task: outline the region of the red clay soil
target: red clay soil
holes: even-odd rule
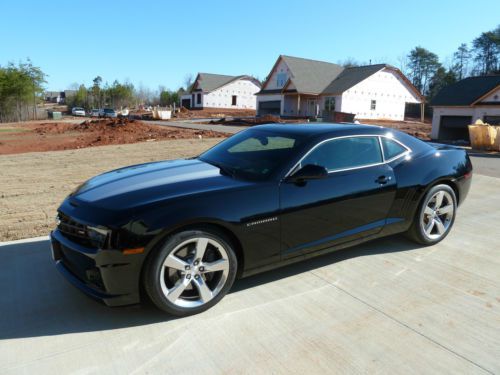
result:
[[[432,127],[431,123],[423,123],[416,121],[402,121],[361,119],[359,123],[366,124],[378,125],[399,130],[423,140],[430,140],[430,135]],[[242,119],[238,118],[224,118],[217,120],[206,121],[206,124],[239,125],[249,126],[272,123],[302,123],[307,122],[307,119],[302,118],[292,119],[283,119],[278,116],[268,115],[262,117],[246,118]],[[322,124],[320,122],[316,124]]]
[[[101,119],[97,120],[88,120],[81,123],[50,122],[38,124],[18,124],[8,127],[15,130],[0,132],[0,154],[14,154],[30,152],[51,151],[82,148],[105,145],[134,143],[148,141],[174,139],[209,138],[227,137],[227,134],[206,130],[198,130],[184,129],[146,124],[140,121],[124,119]]]
[[[206,124],[238,125],[249,126],[257,125],[275,123],[303,123],[309,121],[305,118],[297,118],[283,119],[278,116],[270,115],[263,115],[265,116],[257,117],[245,118],[231,117],[223,118],[216,120],[207,121]]]
[[[369,124],[378,125],[399,130],[408,134],[416,137],[423,140],[430,140],[430,138],[432,127],[431,123],[425,123],[414,121],[401,121],[381,120],[377,120],[359,119],[360,123],[365,124]]]

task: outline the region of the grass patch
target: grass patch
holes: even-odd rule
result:
[[[0,127],[0,133],[16,133],[29,131],[29,129],[17,128],[4,128]]]

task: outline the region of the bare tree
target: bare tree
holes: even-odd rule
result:
[[[188,91],[190,90],[194,80],[193,74],[189,73],[184,78],[184,83],[186,91]]]
[[[468,67],[471,56],[471,53],[466,44],[462,43],[454,54],[453,57],[453,62],[452,69],[457,76],[458,80],[462,80],[463,78],[467,77],[468,73]]]

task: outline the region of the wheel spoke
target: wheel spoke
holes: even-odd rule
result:
[[[443,234],[445,231],[445,227],[443,223],[440,218],[436,216],[434,220],[436,228],[439,235]]]
[[[440,208],[443,202],[444,192],[445,191],[439,191],[436,193],[435,208],[436,209]]]
[[[203,278],[204,277],[200,277],[194,280],[194,284],[197,288],[198,289],[201,300],[205,303],[212,299],[213,298],[213,294],[212,292],[205,282]]]
[[[190,265],[189,264],[183,260],[171,253],[172,254],[169,254],[165,260],[164,265],[166,267],[167,267],[179,270],[185,270],[186,266]]]
[[[427,215],[432,215],[433,213],[433,209],[428,206],[426,206],[424,210],[424,213]]]
[[[196,248],[195,259],[203,259],[208,243],[208,239],[206,238],[199,238],[198,240],[197,238]]]
[[[213,262],[205,263],[203,263],[204,268],[204,272],[212,272],[223,271],[228,270],[229,266],[229,264],[228,260],[224,259],[220,259]]]
[[[444,206],[440,208],[439,209],[439,214],[452,214],[453,212],[454,208],[452,204],[451,204]]]
[[[186,288],[190,283],[192,279],[183,278],[178,280],[176,284],[172,288],[168,290],[167,298],[173,303],[177,300]]]
[[[425,226],[424,230],[426,233],[426,234],[430,236],[433,228],[435,224],[435,220],[433,219],[432,218],[426,226]]]

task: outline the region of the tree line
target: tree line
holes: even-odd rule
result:
[[[135,107],[139,105],[154,106],[158,105],[163,107],[168,106],[178,105],[180,101],[180,97],[190,88],[193,79],[191,75],[187,75],[185,79],[186,89],[183,86],[176,90],[170,90],[163,86],[159,86],[157,90],[151,90],[141,85],[136,89],[130,82],[121,83],[116,79],[110,86],[107,82],[103,84],[103,80],[101,76],[96,76],[89,87],[85,87],[85,85],[76,83],[71,86],[76,93],[66,98],[66,104],[70,107],[82,107],[86,109],[110,107],[113,108]]]
[[[500,74],[500,25],[493,30],[482,33],[469,44],[463,43],[457,48],[450,62],[442,63],[436,54],[421,46],[417,46],[399,59],[399,67],[426,97],[428,102],[444,87],[464,78],[492,74]],[[184,86],[172,91],[160,85],[157,90],[152,90],[141,85],[137,88],[129,82],[120,83],[116,79],[111,85],[104,83],[102,77],[97,76],[88,87],[82,84],[73,84],[75,94],[65,99],[68,106],[79,106],[87,109],[109,107],[117,108],[141,104],[167,106],[178,104],[182,95],[188,92],[193,82],[193,75],[187,75],[184,80]],[[37,118],[37,105],[43,101],[44,86],[46,82],[46,74],[29,60],[17,64],[9,63],[5,66],[0,66],[0,122],[11,121],[20,121]],[[363,65],[350,58],[340,63],[345,66],[356,66]]]
[[[439,59],[438,55],[421,46],[414,47],[409,53],[399,58],[399,68],[421,92],[426,97],[428,102],[444,87],[471,76],[480,76],[492,74],[500,74],[500,25],[493,30],[482,33],[469,44],[465,43],[460,44],[454,53],[450,62],[446,63],[442,63]],[[338,63],[346,67],[350,67],[363,65],[351,57]]]
[[[43,99],[44,86],[46,76],[39,67],[34,66],[29,59],[25,62],[19,62],[18,64],[8,63],[5,67],[0,66],[0,122],[29,120],[37,117],[37,106]]]
[[[437,55],[425,48],[418,46],[411,50],[408,55],[401,60],[401,68],[411,81],[422,93],[426,97],[428,102],[432,100],[441,89],[462,79],[473,76],[482,76],[492,74],[500,74],[500,25],[493,30],[483,33],[472,41],[471,45],[464,43],[460,44],[454,53],[451,61],[447,64],[441,63]]]

